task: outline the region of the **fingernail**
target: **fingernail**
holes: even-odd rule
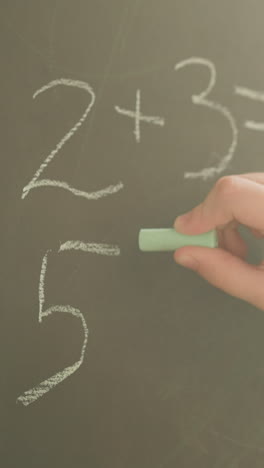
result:
[[[198,262],[195,258],[188,255],[184,255],[176,257],[175,258],[176,262],[182,266],[193,270],[197,270],[198,268]]]
[[[176,218],[175,223],[175,227],[176,229],[181,227],[185,225],[185,224],[188,220],[190,217],[190,212],[186,213],[182,215],[180,215]]]

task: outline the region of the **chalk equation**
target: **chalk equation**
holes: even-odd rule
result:
[[[121,253],[118,245],[111,245],[99,243],[89,243],[79,240],[68,240],[62,244],[57,252],[48,249],[42,260],[40,271],[38,298],[39,305],[38,318],[40,324],[43,319],[55,313],[69,314],[78,319],[82,325],[83,337],[79,359],[75,362],[47,378],[32,388],[28,389],[17,398],[17,402],[27,406],[36,401],[59,384],[76,372],[83,363],[88,341],[88,327],[82,311],[69,305],[53,305],[46,308],[45,289],[45,281],[49,260],[67,251],[81,251],[85,253],[101,255],[108,257],[118,257]],[[43,174],[52,161],[61,154],[64,146],[78,131],[81,126],[85,124],[95,104],[96,96],[92,88],[87,82],[62,78],[50,82],[39,89],[33,94],[33,100],[53,88],[60,86],[73,87],[79,90],[85,91],[88,101],[86,108],[80,118],[57,144],[51,152],[47,155],[28,183],[23,188],[21,198],[25,199],[33,189],[53,187],[65,190],[75,196],[84,198],[89,201],[97,201],[103,197],[111,196],[121,191],[124,187],[123,181],[109,181],[109,185],[92,192],[82,190],[72,186],[66,181],[43,178]],[[178,73],[191,67],[205,67],[209,73],[209,78],[207,87],[197,94],[191,96],[192,103],[196,106],[206,107],[208,111],[218,113],[229,125],[231,132],[231,141],[224,155],[221,156],[217,165],[203,168],[196,172],[185,172],[183,176],[187,179],[200,178],[204,180],[219,175],[225,171],[233,158],[238,144],[238,128],[234,117],[229,108],[210,98],[212,92],[216,84],[217,77],[216,68],[213,62],[205,58],[197,57],[192,57],[175,64],[174,71]],[[162,128],[166,123],[165,118],[160,116],[146,115],[142,109],[141,90],[136,89],[136,99],[134,108],[121,107],[120,105],[114,105],[113,110],[121,116],[133,120],[134,127],[133,131],[137,145],[141,142],[141,124],[148,124]],[[260,92],[241,86],[234,86],[234,94],[241,97],[264,103],[264,92]],[[256,131],[264,131],[264,122],[258,122],[251,120],[247,120],[243,123],[245,128]]]

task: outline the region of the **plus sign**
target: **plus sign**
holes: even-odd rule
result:
[[[164,126],[165,122],[166,121],[162,118],[157,116],[146,116],[141,113],[141,95],[140,90],[137,90],[136,95],[136,106],[134,111],[129,110],[120,108],[119,106],[115,106],[115,110],[119,113],[128,117],[134,118],[135,124],[134,132],[137,143],[138,142],[140,142],[141,133],[140,128],[140,123],[143,122],[151,123],[156,125],[163,126]]]

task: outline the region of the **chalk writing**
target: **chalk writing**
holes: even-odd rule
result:
[[[224,116],[230,125],[232,132],[232,142],[226,154],[222,157],[217,167],[207,167],[197,172],[185,172],[184,177],[193,179],[200,177],[205,180],[221,173],[226,169],[232,159],[236,149],[238,141],[238,129],[234,118],[228,108],[216,102],[207,99],[216,84],[216,72],[215,65],[210,61],[206,59],[198,57],[193,57],[180,62],[175,66],[175,70],[179,71],[187,66],[196,65],[208,67],[210,74],[210,79],[207,88],[201,93],[196,95],[192,95],[192,101],[194,104],[204,106],[217,112]]]
[[[264,92],[255,91],[251,89],[245,87],[239,86],[235,86],[235,94],[242,96],[242,97],[246,97],[253,100],[258,101],[264,102]]]
[[[67,313],[81,320],[84,333],[84,338],[80,356],[80,359],[72,365],[67,367],[45,380],[35,387],[28,390],[18,397],[17,402],[19,402],[26,406],[34,402],[71,375],[80,367],[83,362],[88,339],[88,329],[83,315],[79,310],[67,305],[55,305],[43,311],[43,307],[45,302],[45,279],[47,267],[49,251],[47,251],[43,259],[41,269],[39,285],[39,323],[41,323],[43,318],[47,317],[53,313]]]
[[[81,241],[68,241],[66,242],[60,246],[59,251],[60,252],[71,250],[80,250],[84,252],[94,253],[102,255],[112,256],[116,256],[120,255],[120,250],[118,246],[104,244],[90,243],[85,243]]]
[[[63,138],[59,142],[51,152],[45,159],[38,169],[29,183],[23,188],[22,199],[26,197],[32,189],[37,188],[50,186],[51,187],[61,188],[68,191],[76,196],[85,198],[89,200],[98,200],[98,199],[115,193],[119,191],[123,188],[123,183],[120,182],[115,185],[110,185],[107,187],[97,191],[91,192],[82,191],[70,186],[68,183],[62,181],[47,179],[43,179],[39,180],[39,178],[43,172],[62,148],[68,140],[70,140],[85,121],[95,102],[95,93],[88,83],[80,81],[67,79],[58,79],[53,81],[52,81],[35,92],[33,96],[34,99],[44,92],[57,86],[61,86],[75,87],[84,90],[89,94],[91,98],[90,102],[82,116],[79,120]]]
[[[120,108],[119,106],[115,106],[115,109],[118,113],[134,119],[135,123],[134,133],[135,135],[136,140],[139,144],[141,137],[141,131],[140,126],[141,122],[151,123],[156,125],[163,126],[165,125],[165,121],[163,118],[156,116],[146,116],[141,113],[141,94],[140,90],[137,90],[136,95],[136,103],[135,110],[133,111],[125,109]]]
[[[48,250],[45,254],[42,261],[39,284],[39,314],[38,318],[40,324],[44,318],[56,313],[65,313],[70,314],[80,320],[83,328],[84,336],[80,357],[74,364],[67,367],[45,380],[36,386],[26,391],[17,398],[17,402],[21,403],[25,406],[27,406],[34,402],[69,377],[80,368],[83,362],[88,340],[88,328],[84,317],[80,310],[68,305],[55,305],[44,310],[45,300],[45,282],[48,260],[51,250]],[[105,244],[90,243],[86,243],[79,241],[68,241],[61,245],[58,253],[71,250],[81,250],[90,253],[95,253],[100,255],[115,256],[120,255],[120,251],[119,247]]]
[[[264,92],[255,91],[251,89],[239,86],[235,86],[235,94],[253,100],[261,102],[264,102]],[[258,122],[251,120],[246,120],[244,124],[245,127],[252,130],[260,131],[264,131],[264,123],[262,122]]]
[[[67,142],[73,137],[86,120],[94,105],[96,97],[92,87],[86,82],[62,78],[54,80],[43,86],[34,93],[33,99],[45,92],[57,86],[64,86],[76,88],[86,91],[90,97],[90,101],[83,114],[79,120],[59,142],[44,160],[28,184],[23,188],[22,199],[26,198],[31,190],[42,187],[54,187],[63,189],[78,197],[82,197],[88,200],[96,200],[117,193],[124,187],[122,182],[91,192],[80,190],[61,180],[41,179],[41,175]],[[48,249],[42,260],[38,290],[39,308],[38,320],[40,324],[43,319],[55,313],[67,313],[80,320],[84,335],[79,359],[71,365],[58,372],[22,394],[16,400],[26,406],[33,403],[77,371],[83,363],[88,341],[88,328],[84,317],[80,310],[69,305],[53,305],[45,309],[45,281],[48,263],[48,259],[52,252]],[[176,64],[174,70],[179,71],[189,66],[199,66],[206,67],[210,72],[209,82],[205,90],[197,94],[193,94],[191,98],[194,105],[203,106],[216,112],[225,118],[232,131],[232,141],[226,153],[222,156],[218,165],[204,168],[196,172],[185,172],[183,176],[187,179],[201,178],[205,180],[221,173],[228,167],[235,153],[238,142],[238,131],[235,119],[229,109],[221,104],[208,98],[216,85],[216,69],[214,63],[204,58],[198,57],[191,57]],[[57,254],[69,251],[78,251],[105,256],[120,256],[120,246],[108,244],[86,242],[79,240],[68,240],[60,245]],[[137,88],[135,110],[130,110],[115,106],[114,108],[116,112],[127,117],[134,119],[134,134],[137,143],[141,142],[141,123],[143,122],[163,127],[166,119],[156,116],[146,116],[141,111],[141,91]],[[235,94],[255,101],[264,102],[264,92],[258,92],[242,86],[235,86]],[[264,122],[256,122],[252,120],[246,120],[244,126],[249,129],[260,131],[264,131]]]

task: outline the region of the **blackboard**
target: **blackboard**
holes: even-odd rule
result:
[[[22,0],[1,0],[1,26],[1,251],[1,467],[72,468],[159,468],[186,467],[217,468],[264,467],[264,317],[263,312],[214,288],[193,273],[175,265],[171,254],[144,254],[138,250],[137,238],[140,228],[171,227],[175,217],[199,203],[222,175],[263,170],[264,117],[263,6],[262,0],[133,0]],[[262,245],[251,243],[250,262],[262,255]]]

